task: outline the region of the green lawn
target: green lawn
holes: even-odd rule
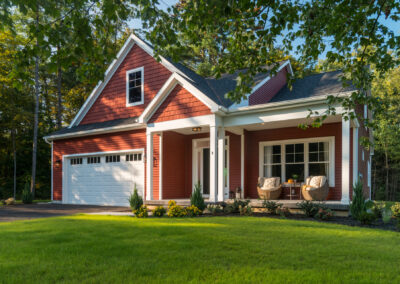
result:
[[[298,221],[252,217],[214,217],[175,219],[137,219],[129,217],[119,217],[79,215],[0,224],[0,282],[25,283],[29,282],[44,283],[64,282],[87,283],[99,282],[104,283],[185,283],[189,282],[220,283],[258,283],[262,282],[287,283],[375,283],[381,282],[400,283],[400,233],[385,231],[351,227],[307,221]]]

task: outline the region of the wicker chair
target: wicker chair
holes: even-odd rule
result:
[[[259,177],[257,186],[258,194],[260,199],[271,200],[275,200],[279,199],[280,195],[281,195],[282,189],[280,182],[280,177],[276,177],[270,178]],[[266,180],[270,180],[268,182],[272,184],[268,186],[264,186]]]
[[[304,199],[307,200],[322,201],[326,200],[329,192],[329,189],[328,182],[325,176],[311,176],[306,179],[306,183],[302,187],[302,194]],[[317,182],[318,186],[315,184]]]

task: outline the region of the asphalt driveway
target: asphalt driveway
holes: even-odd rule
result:
[[[45,203],[47,204],[22,204],[7,206],[0,206],[0,222],[4,222],[22,220],[41,218],[49,217],[62,216],[83,213],[110,212],[125,212],[130,211],[128,207],[103,206],[85,205],[77,205],[55,204]]]

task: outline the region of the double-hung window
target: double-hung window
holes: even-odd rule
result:
[[[132,106],[139,105],[144,103],[144,69],[145,68],[142,67],[127,71],[126,76],[126,102],[127,106]]]
[[[289,179],[294,178],[303,183],[308,176],[322,175],[326,176],[329,182],[330,186],[334,186],[334,137],[322,137],[320,138],[314,138],[297,140],[291,140],[268,142],[260,142],[260,176],[269,177],[281,177],[282,182]]]

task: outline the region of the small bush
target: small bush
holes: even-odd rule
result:
[[[131,194],[128,200],[131,208],[133,212],[134,211],[139,210],[143,204],[143,200],[141,196],[138,193],[137,188],[135,183],[134,190],[133,194]]]
[[[252,211],[252,207],[249,205],[243,206],[239,205],[239,211],[240,215],[249,216],[251,216],[253,212]]]
[[[207,210],[210,214],[215,215],[217,215],[222,213],[224,212],[224,208],[220,205],[217,204],[213,205],[215,204],[210,204],[207,206]]]
[[[156,207],[153,211],[153,216],[157,217],[161,217],[165,215],[166,211],[166,210],[163,206],[160,206]]]
[[[382,211],[382,220],[385,224],[389,223],[392,218],[392,212],[390,208],[384,208]]]
[[[170,205],[168,209],[168,214],[166,214],[170,217],[182,217],[186,216],[186,210],[182,206],[176,205]]]
[[[277,210],[283,206],[283,204],[278,203],[274,201],[272,201],[264,200],[262,205],[263,205],[264,208],[266,208],[267,212],[271,214],[278,214],[277,211]]]
[[[141,207],[133,212],[137,218],[144,218],[148,217],[148,210],[146,206],[144,205],[141,206]]]
[[[366,208],[365,199],[363,195],[363,183],[358,180],[354,186],[353,191],[353,196],[352,201],[350,205],[350,209],[352,217],[360,221],[360,215],[366,212]],[[365,218],[365,217],[366,216],[362,217]]]
[[[33,201],[33,196],[30,190],[29,185],[30,184],[26,183],[23,191],[22,194],[21,198],[23,203],[26,204],[31,204]]]
[[[239,207],[246,207],[250,202],[250,200],[246,200],[234,199],[234,200],[232,204],[228,204],[227,207],[231,207],[226,210],[230,211],[232,211],[228,213],[240,213]]]
[[[200,183],[195,184],[195,188],[190,198],[190,201],[192,206],[196,206],[199,210],[203,211],[206,207],[201,191],[201,187]]]
[[[330,209],[325,208],[321,207],[320,207],[318,211],[315,215],[314,217],[321,220],[327,220],[334,216],[334,212]]]
[[[298,207],[299,205],[300,210],[303,211],[304,214],[309,217],[314,217],[318,212],[321,207],[320,205],[311,201],[305,200],[297,204]]]
[[[171,199],[168,203],[168,208],[169,208],[176,205],[176,201],[172,200]]]
[[[400,218],[400,202],[397,202],[391,206],[392,215],[396,218]]]
[[[6,205],[14,205],[15,203],[15,199],[11,197],[7,199],[4,201],[5,206]]]
[[[369,208],[374,215],[378,218],[381,218],[382,216],[382,214],[386,206],[385,202],[381,201],[377,201],[370,203],[370,201],[369,200],[366,204],[366,208]]]
[[[376,216],[371,212],[367,212],[365,211],[358,215],[358,220],[364,225],[368,225],[372,223],[372,222],[376,220]]]
[[[281,218],[286,218],[289,214],[290,216],[290,212],[288,208],[286,207],[279,207],[278,209],[277,207],[276,213],[278,216],[279,214]]]
[[[200,209],[193,205],[190,206],[185,208],[186,213],[185,215],[189,217],[193,217],[198,216],[202,214],[202,211]]]

